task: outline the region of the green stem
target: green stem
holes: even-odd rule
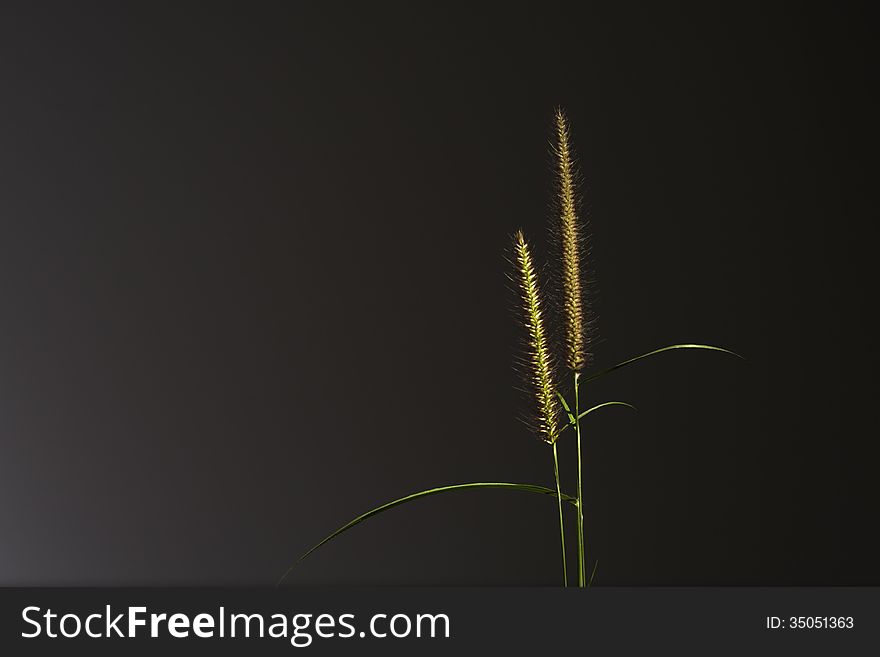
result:
[[[579,587],[586,587],[585,560],[585,541],[583,508],[584,506],[582,482],[582,453],[580,420],[579,403],[579,373],[575,371],[574,378],[574,394],[575,414],[576,422],[575,427],[577,439],[577,498],[578,502],[577,509],[578,544],[578,571]]]
[[[568,586],[567,567],[564,526],[562,501],[557,450],[556,442],[554,441],[552,446],[553,450],[554,467],[557,492],[561,545],[564,587]]]

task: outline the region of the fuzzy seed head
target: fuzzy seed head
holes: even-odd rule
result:
[[[570,143],[570,133],[567,119],[562,110],[558,109],[555,115],[555,132],[556,142],[554,146],[556,169],[559,218],[559,237],[561,244],[562,273],[561,280],[564,323],[565,359],[569,370],[580,371],[586,364],[587,358],[581,264],[580,260],[582,237],[579,233],[575,191],[576,171]]]
[[[514,249],[515,281],[519,292],[522,310],[522,316],[527,335],[526,348],[526,376],[536,404],[534,428],[539,437],[546,442],[554,443],[558,435],[557,413],[551,356],[548,347],[548,340],[543,317],[543,310],[537,274],[530,250],[522,231],[518,230],[514,236]]]

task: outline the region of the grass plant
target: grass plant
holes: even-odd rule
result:
[[[589,271],[586,226],[578,210],[578,174],[568,119],[559,108],[554,115],[553,145],[555,192],[553,201],[554,217],[551,233],[556,252],[551,269],[551,286],[547,289],[523,231],[518,229],[513,236],[510,277],[517,291],[518,301],[517,320],[524,333],[523,350],[518,360],[528,395],[529,410],[525,417],[533,433],[552,448],[555,488],[532,484],[504,482],[469,482],[426,489],[394,500],[363,513],[330,534],[303,554],[278,580],[279,586],[299,563],[325,544],[370,518],[401,505],[437,494],[480,489],[497,489],[531,493],[556,498],[561,546],[563,586],[569,585],[565,533],[565,505],[572,507],[576,514],[578,557],[578,586],[585,587],[592,583],[599,560],[594,561],[591,576],[587,577],[587,553],[584,514],[582,420],[597,410],[614,406],[635,407],[624,401],[606,401],[581,411],[585,385],[617,370],[653,356],[673,350],[694,349],[720,352],[737,356],[734,352],[712,345],[688,343],[668,345],[631,358],[601,370],[590,372],[595,323],[588,292],[593,286]],[[558,439],[570,428],[574,430],[577,456],[576,495],[563,494],[557,447]],[[561,376],[559,363],[563,364],[572,386],[570,401],[556,383]],[[554,322],[561,337],[555,345],[548,322]]]

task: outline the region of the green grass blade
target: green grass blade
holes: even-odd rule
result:
[[[735,356],[744,360],[744,358],[738,354],[729,350],[719,347],[710,345],[694,344],[674,344],[640,355],[617,364],[611,367],[591,375],[581,377],[584,383],[592,381],[601,377],[611,372],[651,356],[672,350],[681,349],[699,349],[715,351],[726,353]]]
[[[281,577],[275,586],[280,585],[298,563],[302,561],[315,551],[341,534],[373,516],[405,503],[421,498],[446,492],[479,488],[486,488],[516,490],[547,495],[557,498],[557,491],[543,486],[516,483],[500,482],[473,482],[439,487],[425,490],[397,499],[375,508],[353,519],[329,535],[302,555]],[[576,498],[563,494],[562,500],[576,505]]]
[[[628,403],[620,401],[608,401],[610,402],[605,402],[592,407],[582,412],[578,415],[578,419],[581,419],[587,415],[595,411],[605,407],[619,405],[627,407],[637,411],[636,407]],[[574,415],[570,413],[570,422],[560,429],[560,433],[573,426],[575,422]]]
[[[610,402],[605,402],[592,407],[584,411],[579,414],[578,419],[580,419],[591,413],[604,407],[615,405],[621,405],[629,408],[633,410],[637,411],[636,407],[628,403],[620,401],[608,401]]]
[[[571,410],[570,407],[565,398],[561,393],[557,391],[557,395],[569,419],[569,423],[572,425],[576,423],[574,415]]]

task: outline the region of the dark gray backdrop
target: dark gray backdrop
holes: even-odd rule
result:
[[[747,363],[710,353],[673,353],[616,374],[587,390],[588,400],[626,399],[641,412],[611,409],[587,423],[588,530],[599,584],[878,584],[875,300],[876,132],[868,16],[835,2],[818,11],[770,9],[765,4],[507,3],[496,9],[433,3],[146,3],[3,3],[0,19],[0,584],[268,584],[321,535],[374,504],[420,488],[473,479],[553,483],[550,453],[518,424],[511,360],[514,338],[502,258],[509,234],[521,225],[535,242],[544,242],[549,178],[547,143],[553,107],[561,103],[570,115],[585,177],[599,287],[600,366],[673,341],[707,341],[744,353]],[[554,584],[559,580],[554,501],[498,491],[435,498],[371,521],[318,553],[292,576],[293,584]]]

